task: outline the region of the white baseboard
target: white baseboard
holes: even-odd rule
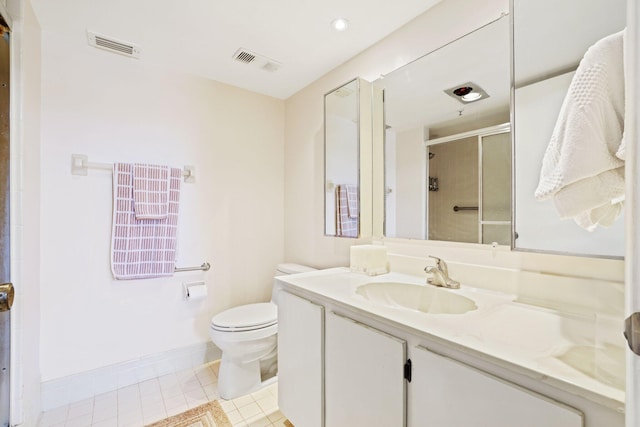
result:
[[[168,374],[195,367],[221,358],[221,352],[213,343],[209,342],[172,350],[117,364],[48,381],[42,383],[41,391],[42,397],[42,410],[45,411],[71,403],[79,401],[123,387]]]

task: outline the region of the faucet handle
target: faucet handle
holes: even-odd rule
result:
[[[429,258],[433,258],[436,262],[436,267],[442,271],[447,277],[448,275],[448,267],[445,261],[440,258],[436,257],[437,256],[428,255]]]

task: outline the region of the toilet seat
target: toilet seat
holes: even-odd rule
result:
[[[277,306],[272,303],[256,303],[239,306],[229,309],[222,312],[213,317],[211,321],[211,329],[222,332],[244,332],[257,330],[267,328],[277,324]]]

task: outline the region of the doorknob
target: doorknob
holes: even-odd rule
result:
[[[0,312],[6,311],[10,310],[14,300],[14,288],[12,283],[7,283],[0,285]]]

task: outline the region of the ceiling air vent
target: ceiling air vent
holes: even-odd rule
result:
[[[112,38],[97,34],[92,32],[88,32],[88,36],[89,44],[94,47],[103,49],[112,52],[135,58],[139,58],[141,50],[137,45],[130,43],[116,40]]]
[[[263,70],[273,72],[277,71],[281,67],[281,63],[278,62],[267,57],[248,50],[243,48],[240,48],[234,53],[233,58],[237,61],[254,66]]]
[[[241,49],[235,54],[235,59],[241,62],[248,63],[250,63],[256,59],[255,55],[245,50]]]

